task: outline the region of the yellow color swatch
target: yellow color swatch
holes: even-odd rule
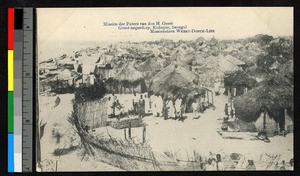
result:
[[[14,89],[14,51],[12,50],[8,50],[8,91],[13,91]]]

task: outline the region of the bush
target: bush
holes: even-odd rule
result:
[[[100,82],[101,83],[97,83],[91,86],[83,86],[76,89],[75,94],[75,101],[78,102],[92,101],[93,100],[100,99],[105,95],[107,91],[105,87],[104,83]]]

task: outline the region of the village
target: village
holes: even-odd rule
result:
[[[162,39],[157,41],[107,43],[100,46],[86,48],[54,58],[45,59],[39,63],[39,116],[37,121],[39,130],[40,163],[43,171],[66,171],[71,170],[116,171],[120,170],[137,171],[152,170],[156,171],[181,170],[221,171],[226,170],[293,170],[293,119],[293,76],[293,41],[291,37],[275,37],[260,34],[249,38],[233,40],[205,39],[201,37],[191,41]],[[77,160],[73,167],[67,164],[70,159]]]

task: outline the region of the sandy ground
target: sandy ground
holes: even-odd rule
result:
[[[61,101],[58,106],[54,107],[54,101],[56,97],[48,97],[40,96],[39,101],[41,108],[40,113],[40,117],[44,124],[46,123],[44,135],[41,140],[41,160],[45,162],[47,161],[52,161],[57,162],[57,171],[99,171],[103,170],[110,171],[120,171],[121,169],[112,166],[98,161],[97,162],[91,157],[87,157],[82,160],[82,155],[81,150],[76,150],[69,153],[60,157],[52,155],[55,148],[63,148],[66,142],[62,141],[58,144],[56,144],[56,140],[52,137],[52,128],[58,129],[61,133],[65,134],[70,132],[72,134],[73,130],[72,126],[67,119],[70,115],[73,109],[72,104],[73,94],[65,94],[63,95],[59,95]],[[56,164],[53,166],[49,166],[49,169],[53,167],[56,171]]]
[[[191,114],[184,114],[188,117],[184,122],[172,120],[165,120],[161,117],[146,116],[143,120],[147,124],[146,139],[148,143],[152,148],[155,153],[161,153],[167,151],[171,151],[177,154],[183,158],[190,156],[196,151],[204,156],[208,156],[210,152],[223,154],[238,153],[242,154],[255,160],[262,154],[266,153],[271,154],[281,154],[283,160],[289,161],[293,156],[293,134],[289,134],[285,137],[280,136],[270,137],[270,144],[257,140],[254,141],[250,140],[224,139],[216,132],[220,130],[222,121],[220,120],[223,116],[223,111],[224,105],[227,100],[226,96],[221,95],[214,98],[215,110],[211,109],[206,110],[204,114],[198,113],[202,116],[198,119],[193,119]],[[58,171],[85,170],[96,170],[100,171],[121,170],[105,163],[95,162],[91,158],[81,161],[77,150],[70,153],[59,158],[52,155],[54,148],[57,147],[54,140],[51,136],[51,124],[58,123],[67,130],[71,127],[67,119],[72,110],[72,106],[71,101],[74,95],[68,94],[63,95],[59,95],[61,102],[56,108],[50,109],[51,105],[46,105],[46,101],[49,102],[49,98],[44,101],[40,101],[42,106],[47,107],[48,112],[42,112],[43,120],[48,123],[45,130],[45,134],[41,142],[42,152],[42,159],[48,159],[59,160]],[[117,138],[124,139],[124,130],[117,130],[110,127],[102,127],[95,130],[95,135],[102,135],[108,138],[108,133],[112,136]],[[142,141],[142,128],[132,128],[132,138],[137,141]]]

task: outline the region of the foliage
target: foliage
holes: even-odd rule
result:
[[[97,82],[96,84],[89,86],[82,86],[77,88],[75,92],[75,101],[78,102],[82,102],[89,101],[93,100],[100,99],[105,95],[107,91],[105,87],[104,83],[100,82]]]

